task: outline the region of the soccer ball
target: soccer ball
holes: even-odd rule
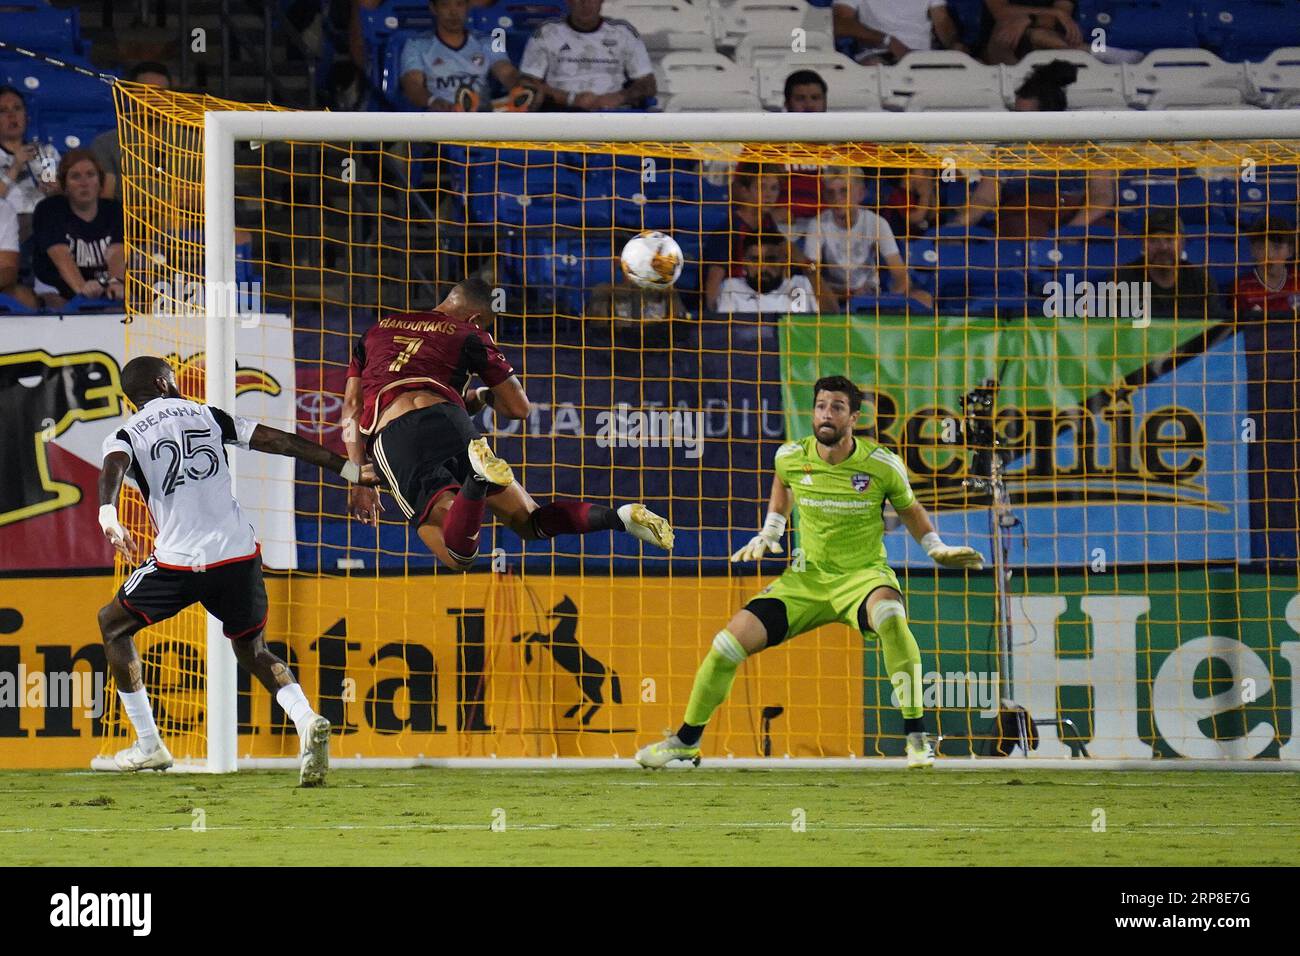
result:
[[[621,252],[621,262],[624,273],[631,282],[640,287],[650,289],[667,289],[675,283],[683,270],[683,255],[680,247],[672,237],[662,232],[646,231],[630,239]]]

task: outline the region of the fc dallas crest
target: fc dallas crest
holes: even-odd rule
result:
[[[855,473],[851,479],[851,483],[854,490],[860,493],[865,492],[871,483],[872,476],[864,473]]]

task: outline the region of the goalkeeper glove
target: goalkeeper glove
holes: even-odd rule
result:
[[[136,543],[128,531],[120,524],[116,507],[110,503],[100,506],[99,513],[99,522],[104,535],[118,553],[129,560],[135,560],[138,556],[138,551]]]
[[[768,512],[762,530],[743,547],[733,554],[730,559],[731,563],[758,560],[768,553],[779,554],[783,552],[781,541],[788,519],[780,513]]]
[[[945,545],[937,533],[931,532],[923,537],[920,543],[930,557],[941,567],[977,570],[983,569],[983,556],[974,548],[962,546],[957,547]]]

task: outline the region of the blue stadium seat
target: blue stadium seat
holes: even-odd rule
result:
[[[615,282],[614,251],[608,237],[569,234],[554,238],[544,230],[525,235],[521,232],[510,235],[501,243],[499,280],[505,285],[522,287],[532,310],[543,313],[550,312],[568,316],[582,316],[589,291],[602,283]]]
[[[1162,48],[1195,48],[1201,45],[1197,33],[1196,0],[1101,0],[1081,4],[1076,18],[1085,39],[1091,40],[1095,28],[1104,30],[1108,44],[1118,48],[1146,51]]]
[[[902,295],[894,294],[881,294],[879,295],[860,295],[851,297],[849,301],[849,311],[856,313],[882,313],[888,315],[895,314],[914,313],[928,314],[933,310],[921,303]]]
[[[561,0],[504,0],[490,7],[472,8],[469,17],[469,28],[487,36],[499,28],[504,30],[507,54],[512,62],[518,66],[528,40],[539,25],[548,20],[565,17],[567,8]]]
[[[62,153],[77,147],[88,148],[96,136],[115,127],[116,117],[112,110],[68,110],[43,106],[33,111],[28,125],[38,139],[50,142]]]
[[[111,87],[106,82],[30,59],[19,61],[7,59],[3,63],[5,70],[4,82],[22,91],[35,112],[47,108],[83,112],[114,111]],[[69,57],[69,60],[90,69],[97,69],[91,65]]]
[[[35,314],[35,310],[29,308],[18,300],[8,295],[0,293],[0,314],[7,314],[24,315]]]
[[[1262,60],[1275,49],[1300,45],[1300,13],[1294,0],[1194,0],[1198,36],[1202,44],[1219,54],[1222,59],[1232,62]]]
[[[981,23],[984,7],[983,0],[948,0],[947,5],[950,13],[957,23],[961,40],[968,48],[974,49],[977,45],[980,37]],[[825,5],[831,5],[834,0]]]
[[[1024,244],[1013,240],[990,242],[920,238],[908,244],[908,266],[926,290],[934,293],[941,306],[945,300],[962,300],[984,298],[1019,300],[1027,296]]]
[[[1193,171],[1152,169],[1133,171],[1121,176],[1118,188],[1118,198],[1121,224],[1132,231],[1141,232],[1144,226],[1147,212],[1152,209],[1175,209],[1185,225],[1205,224],[1210,216],[1209,195],[1206,180]]]
[[[1215,181],[1212,191],[1213,201],[1227,213],[1225,220],[1227,225],[1241,228],[1269,213],[1295,223],[1300,222],[1300,179],[1292,168],[1284,169],[1259,170],[1255,182],[1242,182],[1239,177]]]
[[[52,54],[84,54],[88,51],[81,41],[79,29],[79,14],[77,8],[57,9],[29,0],[5,0],[0,6],[0,39],[37,52]]]
[[[60,310],[64,314],[98,313],[124,310],[124,304],[120,301],[98,298],[89,298],[85,296],[79,295],[68,300]]]
[[[1073,273],[1076,283],[1086,281],[1095,282],[1110,280],[1118,268],[1142,256],[1141,241],[1136,239],[1121,239],[1117,241],[1096,240],[1081,242],[1073,241],[1065,242],[1054,239],[1032,240],[1028,245],[1027,260],[1032,285],[1039,286],[1046,282],[1055,280],[1066,273]]]

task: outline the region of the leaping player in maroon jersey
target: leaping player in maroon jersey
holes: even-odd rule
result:
[[[370,455],[401,510],[430,551],[451,570],[469,570],[476,555],[486,507],[519,536],[528,540],[608,530],[625,531],[643,541],[671,551],[674,535],[668,522],[639,503],[613,508],[581,501],[555,501],[540,507],[514,479],[510,465],[495,456],[469,417],[487,404],[499,418],[523,419],[529,412],[529,401],[514,371],[488,331],[493,319],[491,288],[479,278],[462,280],[433,311],[385,315],[358,340],[348,372],[342,422],[349,460],[362,467]],[[352,485],[349,512],[376,527],[381,506],[375,489]],[[478,375],[485,386],[466,391],[470,374]]]

